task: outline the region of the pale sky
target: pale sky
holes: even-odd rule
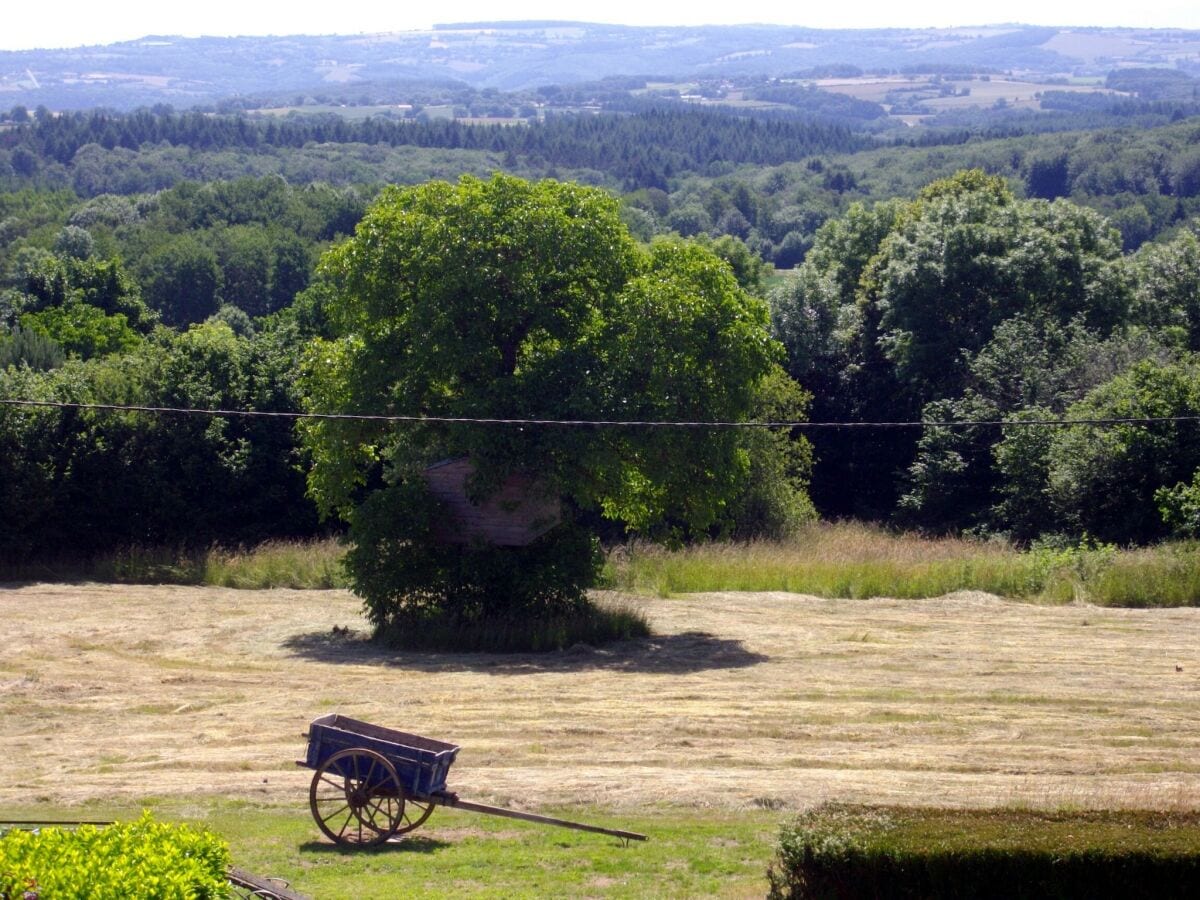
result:
[[[1029,24],[1200,28],[1200,2],[1173,0],[1098,3],[1093,0],[1009,0],[973,4],[962,0],[858,0],[851,2],[806,4],[795,0],[728,0],[722,3],[631,0],[448,0],[433,3],[357,0],[345,3],[259,2],[252,0],[200,0],[191,3],[166,0],[61,0],[47,4],[14,2],[0,18],[0,50],[104,44],[153,34],[212,35],[329,34],[416,30],[440,23],[487,20],[552,19],[640,25],[683,25],[765,23],[817,27],[904,27],[975,25],[1014,21]]]

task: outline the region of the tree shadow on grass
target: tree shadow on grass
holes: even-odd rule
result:
[[[424,837],[405,837],[394,839],[382,844],[370,846],[345,846],[317,840],[308,841],[299,845],[299,850],[304,852],[321,853],[342,856],[356,856],[407,853],[430,854],[451,846],[450,842]]]
[[[698,631],[625,640],[598,648],[580,644],[564,651],[540,653],[487,654],[394,650],[357,633],[336,628],[330,632],[317,632],[293,636],[284,641],[284,646],[296,656],[331,664],[373,665],[426,672],[473,671],[481,674],[514,675],[537,673],[606,670],[636,673],[683,674],[712,670],[745,668],[769,661],[768,656],[746,649],[742,642]]]

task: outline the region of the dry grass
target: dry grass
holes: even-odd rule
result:
[[[944,85],[958,92],[965,90],[967,94],[960,96],[936,96],[925,100],[922,105],[932,111],[991,106],[1001,99],[1014,108],[1041,109],[1040,94],[1049,91],[1080,93],[1116,93],[1098,85],[1038,82],[1007,79],[992,75],[986,82],[977,77],[935,80],[935,76],[923,75],[897,76],[864,76],[856,78],[834,78],[817,80],[814,84],[827,91],[848,95],[859,99],[886,104],[890,95],[912,92],[928,94],[935,93]]]
[[[610,553],[607,578],[617,589],[663,596],[709,591],[784,591],[828,597],[875,597],[928,598],[962,590],[978,590],[1006,597],[1061,603],[1081,600],[1107,606],[1154,607],[1186,606],[1200,604],[1200,547],[1194,541],[1134,550],[1084,544],[1059,549],[1043,548],[1022,552],[1002,542],[949,538],[927,538],[911,533],[896,533],[862,523],[815,523],[785,541],[698,544],[673,551],[650,544],[633,544]]]
[[[743,565],[749,569],[759,569],[765,564],[771,566],[806,564],[846,565],[860,563],[918,564],[941,561],[979,559],[1005,559],[1017,554],[1012,548],[1001,542],[991,543],[952,537],[928,539],[913,533],[897,533],[866,523],[848,521],[814,523],[786,541],[720,542],[693,545],[677,551],[669,551],[657,545],[645,543],[617,549],[618,562],[621,554],[699,559],[706,558],[717,559],[727,565]]]
[[[97,581],[136,584],[201,584],[248,589],[280,587],[321,589],[347,586],[341,562],[345,549],[335,538],[311,540],[270,540],[246,549],[215,546],[205,549],[134,546],[115,550],[90,559],[82,559],[66,554],[59,559],[44,559],[33,563],[7,562],[0,568],[0,578],[13,581]]]
[[[229,587],[259,589],[268,587],[319,588],[343,587],[347,583],[340,563],[346,550],[335,538],[316,541],[268,541],[249,550],[210,549],[205,555],[202,583]]]
[[[859,522],[813,523],[785,541],[697,544],[673,551],[652,544],[634,543],[611,550],[606,569],[606,586],[628,592],[661,596],[710,591],[783,591],[829,597],[931,598],[960,590],[979,590],[1007,597],[1059,603],[1080,600],[1108,606],[1152,607],[1200,605],[1200,542],[1181,542],[1127,550],[1089,544],[1022,552],[1002,542],[947,538],[927,538],[914,533],[897,533]],[[346,587],[349,582],[341,564],[346,547],[334,539],[307,541],[270,541],[248,549],[213,547],[203,550],[131,547],[84,561],[69,559],[0,565],[0,580],[202,585],[248,589],[284,588],[319,589]]]
[[[990,577],[1019,565],[1022,555],[1006,545],[953,538],[928,539],[912,534],[898,534],[858,522],[812,524],[787,541],[731,542],[699,544],[672,551],[653,544],[636,544],[616,550],[610,557],[609,574],[618,588],[662,596],[703,590],[779,590],[845,597],[885,596],[914,597],[936,596],[960,588],[980,586],[1004,595],[1025,594],[1005,578]]]
[[[602,651],[583,647],[550,656],[384,655],[360,638],[366,629],[355,599],[342,591],[241,591],[221,588],[40,585],[0,590],[5,643],[0,651],[0,806],[216,796],[303,807],[308,774],[294,766],[309,719],[332,710],[463,744],[450,784],[465,797],[546,808],[581,803],[625,808],[657,803],[754,808],[804,808],[822,801],[916,804],[1196,808],[1200,800],[1200,613],[1198,609],[1125,610],[1021,604],[966,592],[932,601],[825,600],[788,594],[708,594],[681,600],[639,600],[659,637]]]

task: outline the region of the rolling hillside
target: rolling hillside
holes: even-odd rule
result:
[[[760,75],[783,76],[851,64],[865,71],[897,72],[943,66],[949,71],[992,71],[1069,78],[1102,76],[1117,67],[1164,66],[1200,73],[1200,31],[1050,28],[1010,25],[949,29],[821,30],[783,26],[632,27],[563,22],[446,24],[427,31],[333,36],[189,38],[155,35],[114,45],[0,53],[0,105],[74,109],[101,106],[123,109],[166,102],[182,108],[243,94],[288,91],[311,93],[350,86],[433,79],[507,91],[638,73],[683,78]]]

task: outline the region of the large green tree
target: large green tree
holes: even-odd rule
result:
[[[217,311],[222,283],[222,273],[215,252],[190,233],[172,237],[161,245],[143,256],[139,267],[148,302],[160,313],[165,323],[175,327],[182,327],[202,321]]]
[[[767,331],[767,308],[740,288],[729,266],[709,249],[674,239],[642,248],[627,233],[616,201],[598,190],[550,181],[535,183],[499,176],[385,191],[350,239],[325,256],[321,277],[334,288],[327,306],[338,336],[312,346],[304,380],[310,409],[326,412],[404,414],[431,417],[724,421],[746,419],[780,353]],[[475,499],[487,498],[512,473],[536,474],[548,492],[565,500],[568,520],[606,518],[646,533],[694,533],[717,525],[750,471],[745,439],[732,429],[529,427],[310,420],[303,433],[313,459],[309,489],[323,511],[347,518],[355,546],[348,563],[354,584],[379,628],[430,611],[472,621],[520,606],[522,615],[540,616],[584,603],[583,592],[597,573],[593,541],[569,520],[524,549],[441,546],[432,535],[437,513],[419,475],[424,466],[444,457],[469,455],[477,468],[469,486]]]
[[[851,208],[844,219],[825,224],[792,286],[774,297],[776,328],[790,350],[792,373],[815,390],[815,415],[847,422],[954,418],[951,404],[985,374],[971,365],[1005,323],[1020,317],[1034,334],[1072,324],[1104,338],[1128,320],[1131,297],[1116,235],[1099,214],[1065,201],[1019,200],[1001,179],[973,169],[930,184],[911,202]],[[816,450],[825,470],[817,469],[819,500],[829,512],[889,515],[899,497],[899,472],[910,468],[918,449],[912,432],[823,434]],[[933,489],[916,497],[916,508],[928,508],[936,526],[961,525],[942,516],[961,502],[953,497],[969,464],[940,439],[927,449],[939,459],[916,460],[922,468],[912,474]]]

